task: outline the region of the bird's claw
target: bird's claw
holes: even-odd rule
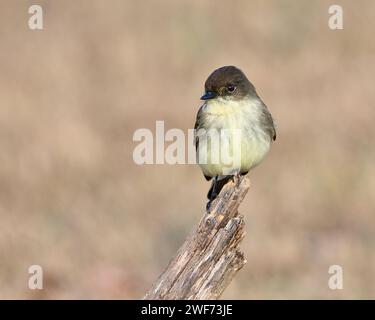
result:
[[[232,176],[232,181],[236,184],[234,185],[239,186],[241,175],[241,173],[239,172],[237,173]]]

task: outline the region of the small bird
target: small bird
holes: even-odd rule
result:
[[[224,185],[236,176],[244,175],[261,162],[270,149],[271,142],[276,139],[276,132],[274,122],[270,112],[257,93],[253,85],[241,70],[234,66],[224,66],[214,71],[207,79],[205,83],[205,93],[200,99],[204,101],[197,114],[194,133],[197,160],[207,181],[214,179],[207,196],[209,200],[207,204],[207,211],[210,207],[211,203],[217,196]],[[233,159],[230,164],[221,156],[227,154],[226,159]],[[238,161],[233,161],[237,155]]]

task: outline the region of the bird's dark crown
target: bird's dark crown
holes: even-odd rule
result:
[[[237,100],[244,98],[248,96],[257,96],[256,92],[254,87],[243,72],[239,69],[234,66],[225,66],[215,70],[207,79],[205,83],[205,95],[201,98],[204,100],[212,99],[217,97],[230,98]]]

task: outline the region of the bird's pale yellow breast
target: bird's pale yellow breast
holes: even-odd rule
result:
[[[206,102],[202,107],[202,116],[203,120],[200,127],[206,130],[210,130],[215,129],[221,132],[220,150],[212,150],[212,145],[208,144],[199,145],[199,153],[204,159],[208,159],[206,163],[199,163],[206,176],[227,175],[223,172],[227,164],[222,161],[217,162],[217,158],[212,162],[212,153],[217,151],[221,153],[224,151],[230,154],[234,147],[240,145],[240,160],[233,170],[236,171],[246,172],[259,163],[268,151],[270,146],[270,137],[262,128],[260,119],[262,106],[256,99],[246,99],[239,101],[229,100],[218,98]],[[235,131],[240,130],[240,135],[236,134],[231,134]]]

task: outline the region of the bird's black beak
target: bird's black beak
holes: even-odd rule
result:
[[[212,91],[208,91],[199,99],[203,100],[207,100],[215,98],[218,95],[214,92]]]

